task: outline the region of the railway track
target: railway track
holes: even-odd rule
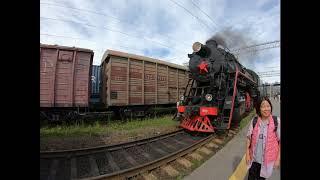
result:
[[[92,148],[77,149],[73,150],[48,152],[40,152],[40,179],[50,180],[59,179],[125,179],[151,170],[166,164],[190,153],[214,139],[215,135],[199,136],[193,136],[181,130],[179,130],[171,133],[159,136],[136,141],[109,146],[103,146]]]

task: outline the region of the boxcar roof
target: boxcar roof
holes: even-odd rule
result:
[[[58,49],[69,50],[73,50],[87,52],[93,53],[93,51],[89,49],[74,47],[62,46],[58,45],[54,45],[42,44],[40,42],[40,47],[47,48]]]
[[[168,62],[165,61],[152,58],[138,55],[126,53],[118,51],[107,49],[104,54],[102,58],[101,63],[102,63],[108,58],[106,57],[110,57],[110,55],[115,56],[129,58],[140,60],[156,63],[169,66],[172,67],[184,70],[189,70],[186,67],[176,64]]]

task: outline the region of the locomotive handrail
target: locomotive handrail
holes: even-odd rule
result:
[[[246,78],[254,83],[257,83],[254,81],[249,77],[243,73],[239,71],[238,73]]]
[[[238,76],[239,72],[240,72],[236,66],[236,71],[234,83],[233,92],[232,100],[231,109],[229,120],[228,127],[229,130],[231,124],[231,120],[233,116],[234,107],[234,103],[235,95],[237,90],[236,86],[237,88],[237,84]]]

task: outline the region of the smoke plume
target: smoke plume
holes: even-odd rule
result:
[[[239,48],[254,44],[255,44],[255,42],[254,38],[250,37],[250,29],[244,29],[238,30],[234,29],[231,27],[227,27],[218,32],[208,40],[214,39],[212,40],[214,40],[219,44],[230,49]]]
[[[206,41],[210,40],[214,40],[220,45],[227,48],[232,51],[233,50],[243,48],[251,45],[258,44],[258,43],[254,38],[250,36],[253,33],[250,33],[250,29],[246,28],[245,29],[237,30],[231,27],[227,27],[223,29],[222,29]],[[240,62],[245,66],[254,67],[254,61],[258,59],[259,58],[259,54],[255,52],[251,52],[249,53],[240,53],[240,54],[236,56],[239,62]]]

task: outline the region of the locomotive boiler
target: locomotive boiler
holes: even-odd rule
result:
[[[204,44],[197,42],[192,45],[193,53],[188,55],[189,59],[190,78],[184,95],[180,97],[178,112],[181,118],[180,126],[190,131],[207,132],[214,132],[217,130],[221,130],[228,129],[232,126],[237,126],[245,113],[253,109],[253,105],[259,96],[258,86],[260,81],[258,75],[253,71],[246,68],[240,64],[234,55],[226,50],[214,40],[210,39]]]

